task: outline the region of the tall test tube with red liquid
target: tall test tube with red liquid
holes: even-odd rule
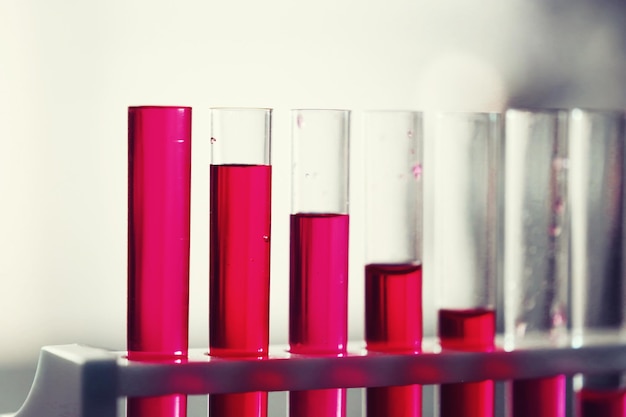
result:
[[[422,130],[420,113],[406,111],[371,111],[364,114],[365,165],[365,334],[367,351],[412,354],[421,353],[422,331]],[[422,388],[419,384],[393,387],[375,387],[366,389],[365,409],[367,417],[422,417]]]
[[[437,303],[437,332],[442,350],[479,351],[492,351],[495,346],[496,248],[497,150],[501,134],[501,116],[494,113],[433,113],[425,121],[425,140],[431,148],[433,189],[432,276],[438,288]],[[439,410],[441,417],[490,417],[494,415],[494,381],[478,381],[474,382],[441,384],[438,391]]]
[[[342,356],[347,351],[348,242],[349,228],[348,204],[349,132],[350,112],[346,110],[292,110],[292,209],[290,229],[290,289],[289,312],[289,345],[291,354]],[[346,412],[346,389],[323,389],[308,391],[293,391],[289,393],[289,416],[294,417],[344,417]]]
[[[569,118],[569,141],[570,151],[569,166],[571,219],[572,287],[572,330],[575,343],[593,342],[594,334],[623,333],[626,329],[626,275],[624,269],[625,249],[624,200],[626,171],[624,163],[626,140],[624,115],[622,111],[608,111],[572,109]],[[576,378],[576,405],[578,417],[604,416],[609,417],[626,417],[626,380],[620,372],[614,374],[598,375],[585,375]]]
[[[128,121],[129,188],[128,197],[128,311],[127,344],[129,360],[167,362],[176,363],[187,359],[188,349],[189,249],[190,221],[191,133],[191,107],[168,107],[146,106],[128,108]],[[140,398],[129,398],[127,402],[127,416],[132,417],[180,417],[186,415],[186,395],[169,395],[160,397]]]
[[[536,345],[562,346],[568,335],[569,252],[568,162],[566,112],[555,110],[536,111],[520,109],[510,109],[506,112],[505,127],[506,143],[504,158],[505,173],[504,192],[504,291],[505,339],[508,350]],[[541,417],[566,417],[566,378],[563,374],[546,377],[517,380],[509,382],[508,405],[512,417],[534,416]]]
[[[216,108],[211,110],[210,225],[209,355],[218,357],[263,358],[268,356],[269,334],[270,237],[271,211],[271,168],[270,159],[271,109],[233,108]],[[209,416],[214,417],[262,417],[267,415],[267,392],[262,392],[210,395],[209,400]]]

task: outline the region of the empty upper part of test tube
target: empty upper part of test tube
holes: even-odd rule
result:
[[[622,333],[626,328],[626,280],[624,260],[625,243],[624,180],[626,174],[624,162],[626,141],[624,114],[620,111],[575,109],[569,112],[569,141],[570,151],[569,166],[571,227],[572,329],[575,343],[592,342],[595,336]],[[581,402],[581,410],[597,410],[623,403],[624,376],[620,373],[599,375],[584,375],[581,382],[584,390],[578,397]],[[614,390],[602,393],[588,390]],[[584,413],[588,416],[594,413]]]
[[[437,307],[448,309],[495,308],[496,278],[497,183],[498,179],[497,154],[501,138],[501,116],[496,113],[433,113],[426,118],[425,131],[426,146],[430,148],[431,163],[428,168],[432,197],[432,248],[433,258],[431,268],[432,278],[438,285]]]
[[[363,114],[363,133],[365,152],[364,166],[365,180],[365,263],[413,263],[422,261],[422,198],[423,154],[422,115],[416,112],[406,111],[368,111]]]
[[[271,145],[272,109],[266,108],[225,108],[211,108],[211,165],[226,165],[230,164],[241,165],[271,165]]]
[[[580,337],[591,331],[620,331],[626,327],[626,284],[624,270],[624,185],[624,150],[625,144],[624,121],[623,112],[575,109],[570,112],[569,125],[570,148],[569,169],[571,203],[572,299],[572,323],[574,332]]]
[[[348,214],[349,190],[349,150],[350,110],[325,110],[301,109],[292,111],[292,213],[325,213]]]
[[[568,159],[566,112],[554,110],[509,109],[506,113],[506,142],[504,156],[505,177],[504,188],[504,291],[505,331],[507,342],[512,346],[522,343],[557,341],[565,335],[568,327],[569,255]]]

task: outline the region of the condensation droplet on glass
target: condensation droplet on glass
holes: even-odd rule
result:
[[[263,235],[263,238],[264,242],[268,243],[270,239],[268,235]]]
[[[412,171],[413,176],[418,180],[421,179],[423,169],[421,164],[417,164],[413,166]]]
[[[556,157],[553,161],[553,166],[554,170],[559,171],[563,170],[568,168],[568,160],[567,158]]]
[[[407,136],[408,138],[412,138],[413,136],[413,132],[414,131],[411,130],[407,131]]]
[[[558,198],[554,204],[554,210],[556,214],[560,214],[564,213],[565,209],[565,204],[563,200]]]
[[[298,114],[296,118],[296,123],[298,128],[302,128],[304,125],[304,119],[302,115],[303,114]]]
[[[214,137],[211,137],[210,140],[211,143],[214,143],[218,140]]]
[[[552,317],[552,324],[554,327],[558,327],[563,326],[566,322],[564,314],[559,310],[555,311]]]

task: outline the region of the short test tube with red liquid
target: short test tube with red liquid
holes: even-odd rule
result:
[[[431,209],[433,222],[432,239],[432,278],[439,288],[436,303],[438,308],[437,323],[439,342],[443,350],[482,351],[492,351],[495,346],[496,247],[497,149],[500,139],[500,116],[494,113],[432,113],[425,121],[425,140],[431,144],[432,174],[427,177],[434,197]],[[440,416],[445,417],[492,417],[494,413],[494,381],[478,381],[476,382],[442,384],[438,391]]]
[[[289,312],[289,344],[291,354],[322,355],[342,355],[346,353],[347,337],[348,244],[349,227],[348,204],[348,166],[349,122],[350,111],[345,110],[292,110],[292,209],[290,229],[290,289]],[[346,412],[346,389],[324,389],[308,391],[293,391],[289,393],[289,416],[294,417],[344,417]]]
[[[608,111],[573,109],[569,115],[569,143],[570,151],[569,164],[571,229],[572,273],[572,332],[576,343],[593,342],[594,334],[621,333],[626,329],[624,313],[626,309],[626,276],[624,272],[624,199],[626,175],[624,161],[626,141],[625,123],[623,111]],[[621,372],[611,374],[578,376],[575,380],[577,417],[603,416],[610,417],[626,417],[626,380]]]
[[[188,353],[189,246],[190,226],[191,130],[191,107],[169,107],[146,106],[128,108],[128,153],[129,157],[128,174],[129,181],[128,200],[128,311],[127,344],[129,360],[169,362],[174,363],[184,361]],[[178,417],[186,415],[186,395],[169,395],[160,397],[140,398],[130,398],[127,402],[127,415],[134,417]]]
[[[270,160],[271,110],[250,108],[213,108],[211,112],[210,220],[209,355],[219,357],[263,358],[268,356],[269,336],[270,235],[271,215],[271,167]],[[209,416],[214,417],[262,417],[267,415],[267,392],[253,392],[247,393],[210,395],[209,400]]]
[[[563,343],[568,334],[569,248],[569,232],[567,196],[567,153],[566,113],[558,110],[540,110],[510,109],[506,112],[505,131],[507,142],[504,155],[504,300],[505,343],[508,349],[518,349],[535,345],[557,346]],[[509,382],[508,405],[511,417],[535,416],[540,417],[566,417],[566,378],[563,374],[545,377],[516,380]]]
[[[422,332],[422,136],[421,114],[407,111],[369,111],[364,114],[363,135],[365,142],[365,333],[366,348],[370,352],[382,352],[416,354],[421,352]],[[422,389],[420,385],[366,388],[365,408],[367,417],[420,417],[422,413]]]

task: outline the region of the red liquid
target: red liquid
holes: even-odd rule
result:
[[[346,416],[346,389],[322,389],[324,390],[300,391],[291,391],[289,394],[289,415],[292,417],[315,417],[338,416]]]
[[[626,416],[626,389],[604,390],[593,390],[584,388],[577,393],[577,417],[622,417]]]
[[[296,214],[291,216],[290,290],[289,340],[291,352],[303,354],[323,354],[338,355],[346,352],[347,338],[347,311],[349,216],[341,214]],[[289,412],[292,417],[312,417],[345,416],[346,408],[345,402],[346,394],[345,389],[322,390],[291,392],[289,401],[290,407]]]
[[[270,232],[271,198],[271,166],[261,165],[211,165],[210,264],[210,280],[209,351],[212,356],[233,357],[267,357],[269,341]],[[267,412],[267,393],[263,392],[216,395],[209,396],[209,407],[212,417],[229,416],[265,416]]]
[[[365,267],[365,336],[367,349],[371,351],[406,353],[417,353],[421,352],[422,330],[422,265],[408,264],[391,265],[371,264]],[[421,416],[421,386],[416,385],[408,386],[367,388],[366,393],[366,409],[368,417],[381,416],[414,417]]]
[[[422,387],[419,385],[408,385],[406,386],[384,387],[367,388],[366,393],[366,415],[370,417],[374,416],[415,417],[422,416]]]
[[[133,360],[168,360],[186,358],[188,349],[189,250],[190,217],[191,119],[191,108],[146,107],[129,109],[129,172],[128,221],[128,286],[127,335],[128,359]],[[186,395],[173,395],[163,397],[147,398],[133,398],[128,400],[128,417],[170,417],[186,415]]]
[[[210,354],[217,356],[241,356],[260,357],[267,356],[269,341],[270,238],[271,190],[271,166],[212,165],[211,169],[210,262]]]
[[[489,309],[477,308],[476,309],[456,310],[443,309],[439,311],[438,324],[438,333],[442,349],[451,349],[469,351],[490,351],[494,350],[495,328],[495,312]],[[440,417],[490,417],[494,415],[494,381],[481,381],[481,382],[446,384],[440,385]]]
[[[475,309],[461,309],[457,310],[443,309],[439,311],[438,322],[438,334],[442,348],[466,351],[491,351],[494,349],[495,335],[495,311],[483,308],[477,308]]]
[[[176,356],[187,356],[188,343],[188,306],[189,260],[191,140],[182,140],[176,127],[169,126],[168,121],[161,118],[162,109],[136,111],[130,110],[129,117],[128,281],[128,318],[127,339],[130,359],[162,357],[166,359]]]
[[[209,410],[208,415],[211,417],[219,416],[240,417],[263,417],[267,415],[267,393],[256,393],[221,394],[209,396]]]
[[[297,353],[340,354],[346,352],[347,336],[348,242],[349,224],[349,215],[329,214],[296,214],[291,216],[290,310],[289,323],[289,339],[291,352]]]
[[[368,350],[373,351],[410,353],[417,353],[421,352],[422,330],[422,270],[421,265],[408,264],[394,265],[371,264],[366,266],[365,271],[365,337]]]
[[[150,417],[184,417],[188,414],[186,408],[187,402],[187,398],[183,395],[171,395],[167,396],[144,398],[129,398],[127,401],[127,416]]]
[[[566,413],[566,389],[565,385],[566,381],[565,376],[561,375],[555,377],[519,380],[512,381],[512,416],[517,417],[531,416],[536,417],[565,417]]]

